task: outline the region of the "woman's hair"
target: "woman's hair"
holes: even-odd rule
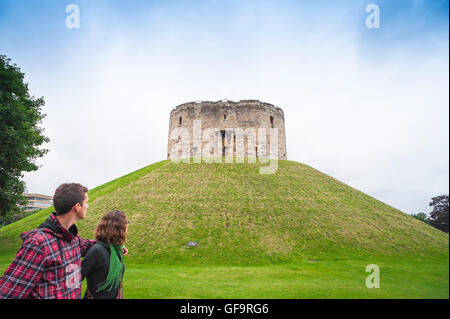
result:
[[[126,216],[124,212],[117,210],[115,210],[107,213],[103,216],[98,224],[94,234],[95,239],[117,246],[123,245],[126,241],[126,232],[128,221]]]

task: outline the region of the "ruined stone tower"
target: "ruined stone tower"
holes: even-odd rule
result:
[[[207,101],[199,101],[182,104],[173,109],[170,114],[168,148],[167,159],[186,157],[194,157],[207,154],[215,154],[221,156],[252,156],[259,157],[269,153],[270,147],[274,150],[277,158],[285,160],[287,158],[286,147],[284,113],[282,109],[273,105],[255,100],[241,100],[237,102],[222,100],[217,102]],[[214,149],[208,149],[206,144],[211,142],[214,137]]]

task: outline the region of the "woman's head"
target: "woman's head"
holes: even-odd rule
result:
[[[126,241],[126,237],[128,221],[126,216],[124,212],[118,210],[114,210],[105,214],[101,219],[95,231],[94,237],[97,240],[112,244],[112,245],[117,246],[123,245]]]

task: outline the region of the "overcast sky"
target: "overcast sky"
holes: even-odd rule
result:
[[[55,188],[62,182],[79,182],[91,188],[165,158],[166,154],[170,111],[179,104],[199,100],[228,100],[257,99],[281,107],[285,114],[288,159],[309,165],[406,213],[429,212],[429,198],[449,192],[449,90],[448,1],[232,1],[122,1],[0,0],[0,54],[5,54],[25,72],[31,93],[45,98],[43,127],[51,142],[45,146],[51,151],[37,162],[42,166],[38,171],[24,174],[28,191],[53,195]],[[380,10],[380,28],[366,28],[366,5],[376,3]],[[77,4],[80,10],[80,29],[66,27],[66,5]]]

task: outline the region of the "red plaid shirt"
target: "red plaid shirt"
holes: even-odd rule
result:
[[[43,298],[58,299],[74,299],[81,298],[81,259],[91,247],[95,244],[95,240],[82,239],[77,235],[78,231],[75,224],[68,230],[61,226],[54,212],[40,228],[22,233],[21,237],[23,241],[22,245],[13,261],[0,279],[0,298],[28,298],[39,299]]]

